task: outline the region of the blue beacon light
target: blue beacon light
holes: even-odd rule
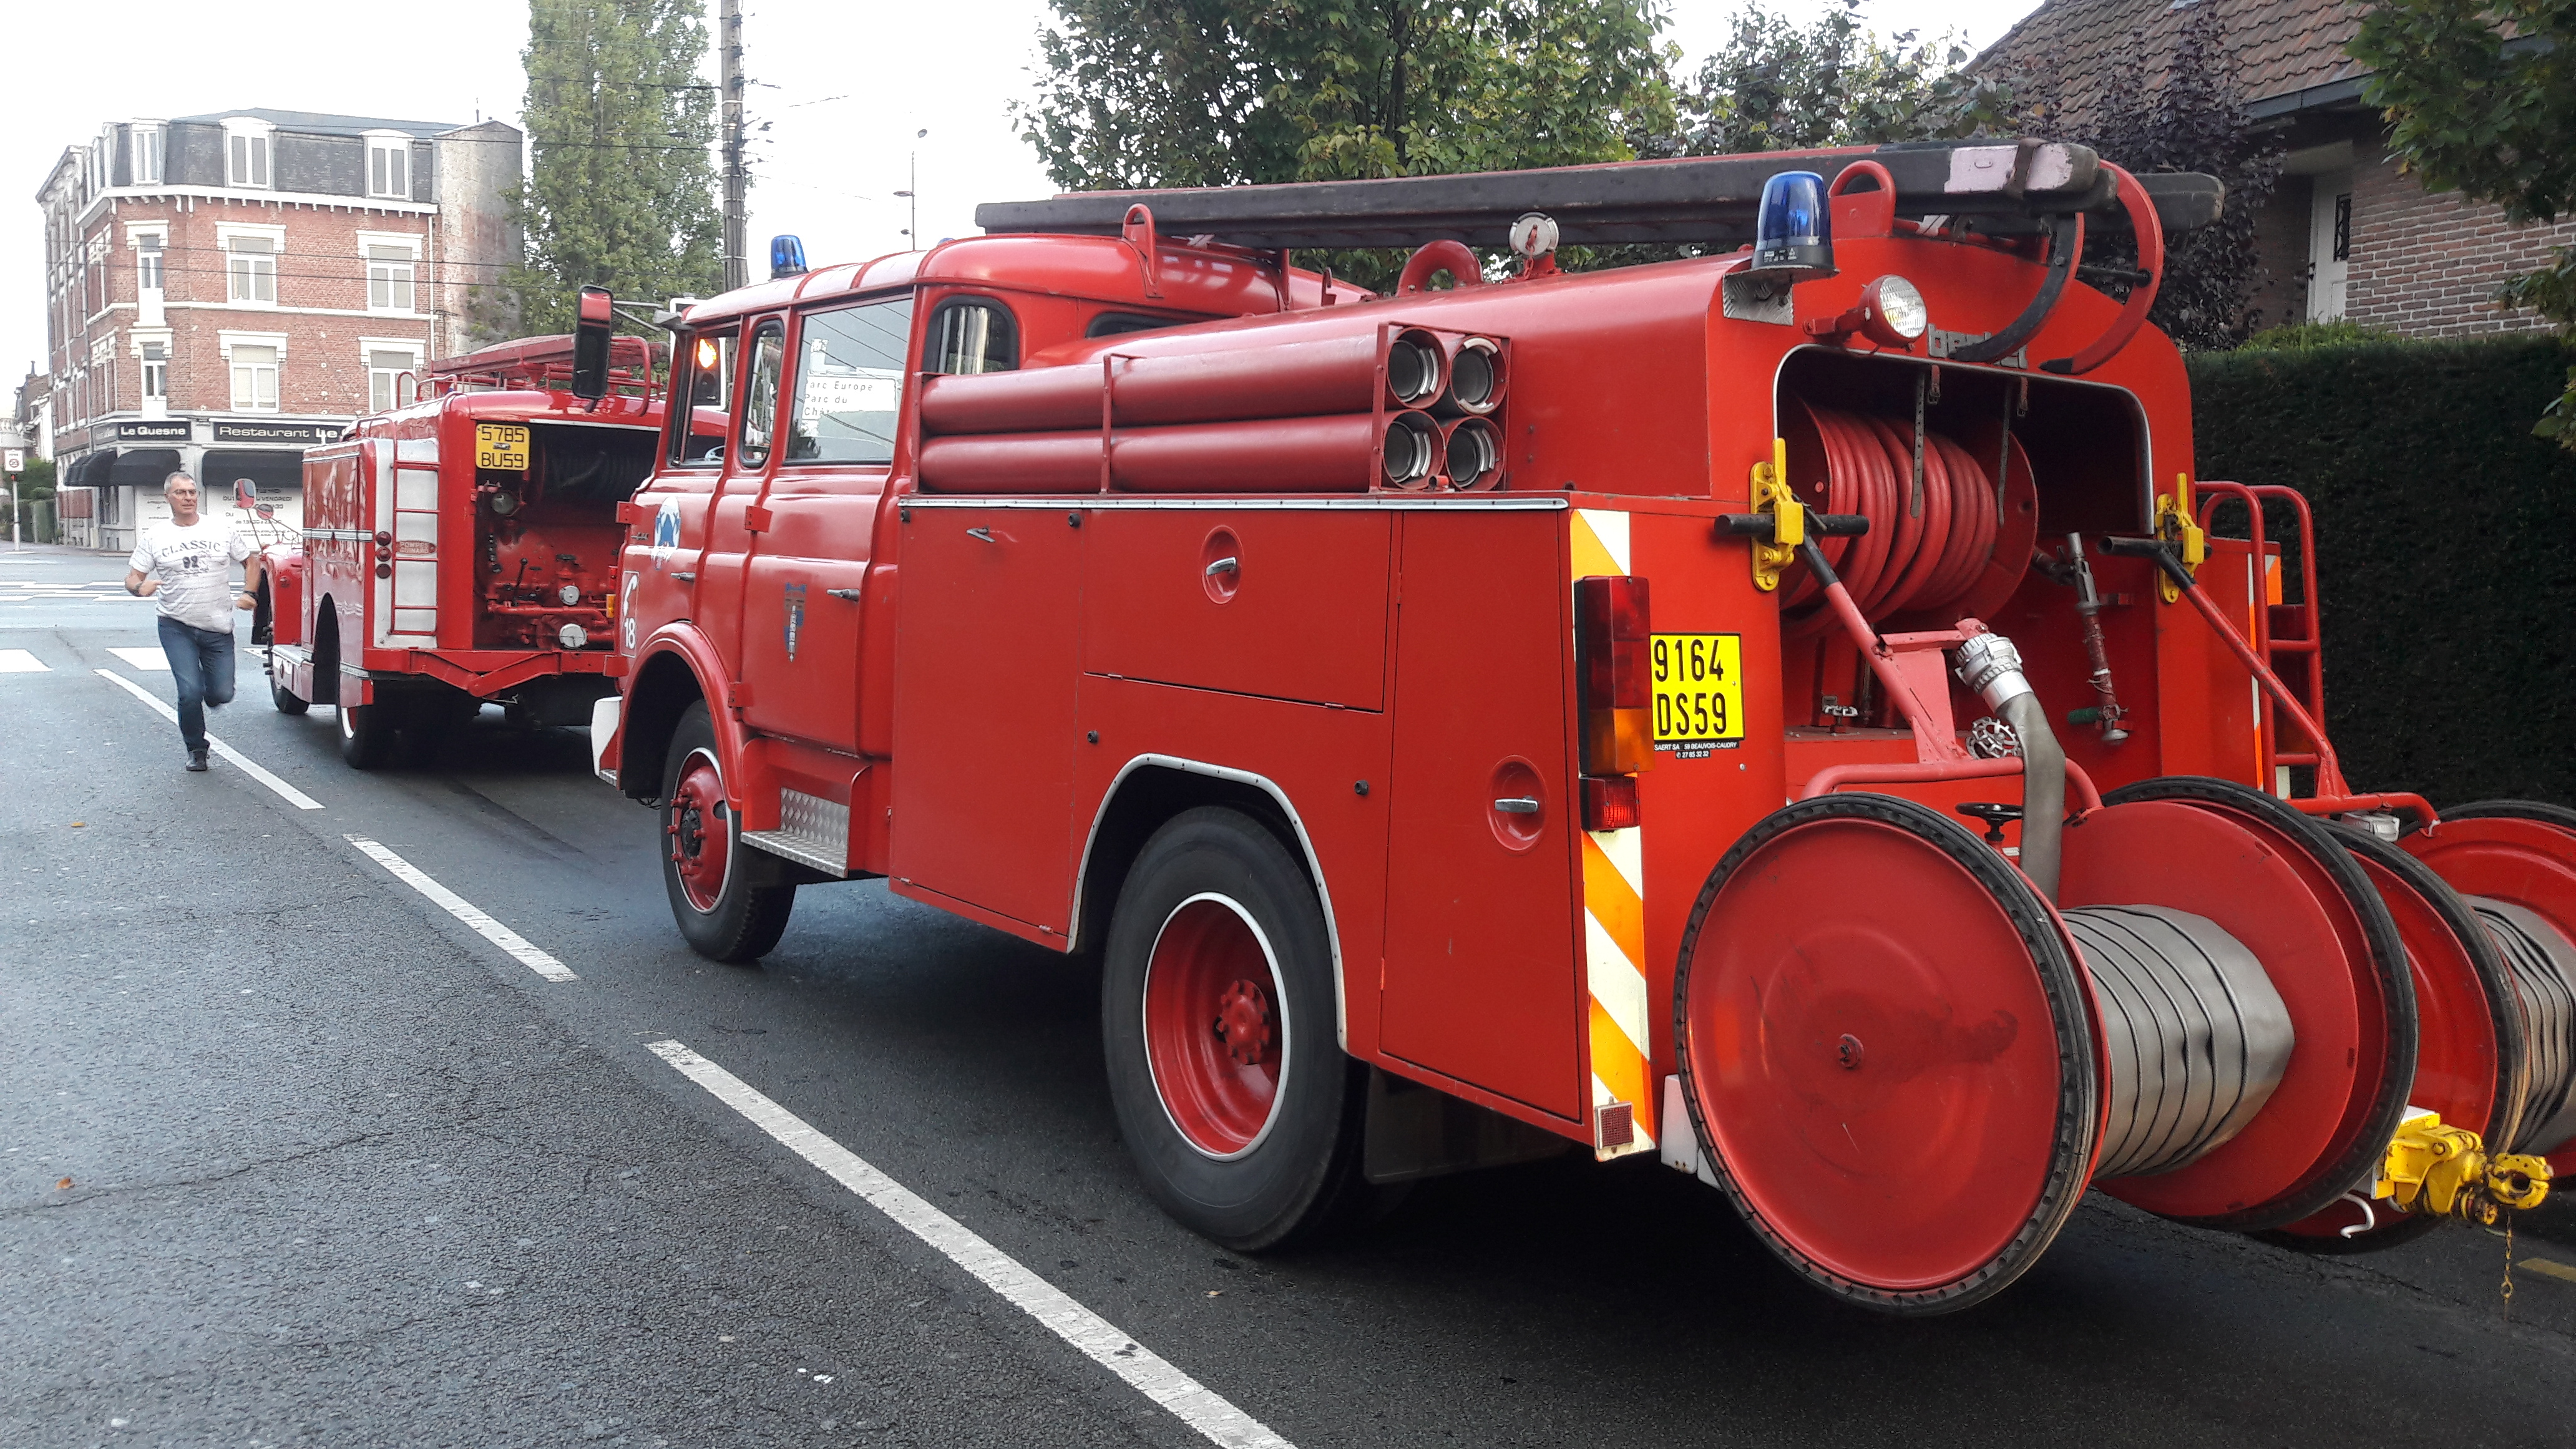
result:
[[[771,280],[803,274],[808,270],[804,250],[798,237],[791,234],[781,234],[773,238],[770,246]]]
[[[1830,276],[1836,274],[1824,180],[1815,172],[1791,171],[1773,175],[1765,182],[1759,206],[1751,272],[1793,281]]]

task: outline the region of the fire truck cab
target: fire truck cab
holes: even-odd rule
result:
[[[617,338],[594,397],[577,388],[572,336],[525,338],[431,364],[419,401],[360,421],[339,442],[306,453],[302,544],[265,550],[268,580],[253,629],[270,628],[267,667],[275,707],[299,715],[316,703],[335,706],[343,757],[361,770],[387,763],[400,741],[423,752],[492,702],[528,725],[582,725],[596,700],[613,694],[626,659],[613,648],[614,577],[622,536],[617,510],[651,470],[662,406],[650,393],[657,344]]]
[[[1846,1300],[1897,1313],[1947,1312],[1995,1293],[2036,1260],[2091,1184],[2176,1220],[2342,1248],[2535,1201],[2576,1147],[2576,938],[2576,819],[2518,805],[2454,811],[2347,785],[2323,730],[2312,539],[2290,599],[2259,506],[2296,497],[2192,477],[2190,392],[2175,346],[2148,324],[2168,230],[2214,220],[2221,193],[2205,176],[2133,176],[2083,148],[2027,140],[1711,158],[1497,175],[1068,196],[981,209],[988,236],[810,272],[785,243],[769,280],[693,306],[675,327],[673,391],[651,477],[626,507],[615,651],[628,669],[591,729],[600,774],[652,810],[674,919],[702,954],[743,962],[777,943],[800,885],[855,878],[1100,965],[1110,1096],[1146,1187],[1184,1223],[1241,1250],[1297,1241],[1414,1178],[1567,1150],[1660,1161],[1722,1190],[1791,1269]],[[1294,266],[1291,248],[1418,247],[1385,296]],[[1702,255],[1581,273],[1556,266],[1559,243],[1694,242]],[[2215,508],[2252,504],[2244,538],[2212,538]],[[1497,280],[1461,237],[1518,255]]]

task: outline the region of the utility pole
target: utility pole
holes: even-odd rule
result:
[[[723,241],[724,285],[728,291],[746,285],[748,278],[746,223],[747,180],[744,159],[744,124],[740,0],[719,0],[720,117],[723,164]]]
[[[916,144],[908,153],[908,188],[895,194],[907,199],[909,204],[908,226],[903,233],[911,250],[921,250],[922,246],[918,239],[917,163],[918,149]],[[928,135],[927,129],[923,128],[916,131],[916,143]]]

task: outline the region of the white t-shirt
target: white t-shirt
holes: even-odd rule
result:
[[[184,527],[167,520],[144,525],[128,567],[160,581],[155,597],[162,615],[204,630],[231,634],[234,627],[234,566],[252,553],[251,543],[236,526],[201,514],[196,525]]]

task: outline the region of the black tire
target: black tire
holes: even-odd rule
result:
[[[292,716],[302,716],[310,710],[310,702],[291,692],[277,676],[272,663],[269,680],[272,703],[278,712]]]
[[[1232,809],[1201,806],[1168,820],[1144,845],[1117,898],[1104,947],[1103,1036],[1110,1090],[1122,1134],[1152,1195],[1176,1220],[1227,1248],[1247,1252],[1286,1247],[1319,1234],[1370,1203],[1360,1165],[1366,1097],[1365,1070],[1339,1048],[1330,942],[1315,888],[1281,841],[1249,816]],[[1266,1120],[1246,1145],[1220,1155],[1185,1135],[1157,1084],[1148,1044],[1147,987],[1166,928],[1189,906],[1210,907],[1204,897],[1250,925],[1267,949],[1270,984],[1278,997],[1277,1077]]]
[[[662,805],[657,813],[664,881],[676,925],[693,950],[710,959],[727,964],[752,963],[775,947],[790,920],[795,896],[795,884],[776,884],[781,871],[763,854],[741,842],[738,816],[719,800],[710,807],[682,797],[682,778],[702,757],[721,787],[722,765],[708,709],[702,700],[685,710],[673,734],[662,775]],[[702,857],[709,827],[722,831],[724,867],[707,900],[695,899],[682,865]]]
[[[385,702],[362,705],[339,704],[337,711],[341,752],[345,763],[358,770],[376,770],[391,762],[396,746],[400,721],[393,705]]]

